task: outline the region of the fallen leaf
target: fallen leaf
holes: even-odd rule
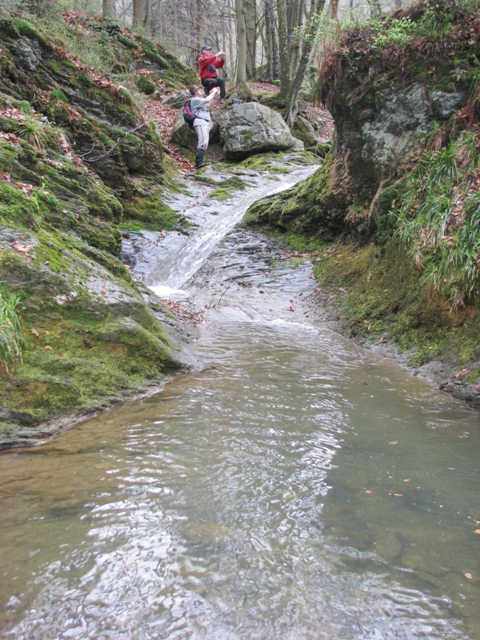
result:
[[[14,250],[19,253],[27,255],[33,247],[33,245],[29,245],[21,244],[16,242],[11,245]]]
[[[52,347],[47,345],[43,348],[47,350],[52,350]]]
[[[403,481],[404,483],[408,483],[412,480],[408,479],[404,479]]]
[[[391,441],[390,440],[389,445],[397,445],[398,443],[398,441]]]
[[[34,328],[32,326],[31,331],[32,335],[33,334],[37,337],[39,337],[39,335],[38,331]]]
[[[480,529],[476,529],[474,532],[475,534],[480,535]]]
[[[467,572],[463,574],[467,579],[471,580],[473,579],[473,575],[471,573]]]
[[[403,498],[404,496],[404,494],[398,493],[394,493],[393,496],[397,498]]]
[[[371,490],[366,490],[365,493],[369,495],[373,493],[372,492]]]

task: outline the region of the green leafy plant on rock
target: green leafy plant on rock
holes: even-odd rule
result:
[[[48,139],[48,135],[43,124],[38,120],[32,117],[27,116],[24,122],[20,123],[16,131],[17,135],[39,150],[44,150],[47,145]]]
[[[8,363],[18,360],[22,361],[22,349],[23,343],[19,318],[17,310],[22,298],[20,294],[11,294],[7,295],[0,293],[0,358],[7,373],[9,375]]]

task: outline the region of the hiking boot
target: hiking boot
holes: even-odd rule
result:
[[[203,167],[208,165],[207,164],[204,160],[204,155],[205,151],[202,149],[197,149],[196,153],[196,157],[195,168],[199,169]]]

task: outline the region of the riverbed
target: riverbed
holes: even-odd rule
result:
[[[171,199],[192,222],[191,233],[139,234],[126,242],[135,275],[165,299],[180,304],[197,318],[189,347],[193,369],[172,379],[158,394],[112,410],[76,426],[42,447],[3,453],[1,466],[0,627],[4,638],[33,638],[278,640],[436,639],[475,640],[480,637],[480,592],[479,413],[412,376],[395,364],[341,337],[328,326],[310,263],[293,258],[270,239],[236,227],[249,203],[308,174],[312,167],[293,167],[292,174],[258,179],[252,174],[250,188],[222,204],[208,198],[209,186],[192,185],[190,195]]]

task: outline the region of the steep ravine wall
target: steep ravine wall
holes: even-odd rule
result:
[[[138,100],[119,81],[118,75],[134,89],[145,77],[159,93],[176,82],[181,88],[192,81],[192,72],[158,45],[117,26],[94,21],[76,14],[54,28],[24,17],[2,19],[0,28],[0,302],[20,297],[17,310],[21,325],[22,358],[0,358],[0,448],[34,443],[53,433],[64,423],[156,386],[168,372],[182,368],[180,323],[156,296],[135,282],[117,256],[129,224],[159,230],[179,224],[173,211],[163,203],[162,191],[167,169],[162,141],[154,125],[142,120]],[[80,62],[67,47],[73,42],[98,51],[108,49],[109,75]],[[0,305],[0,329],[5,316]]]

